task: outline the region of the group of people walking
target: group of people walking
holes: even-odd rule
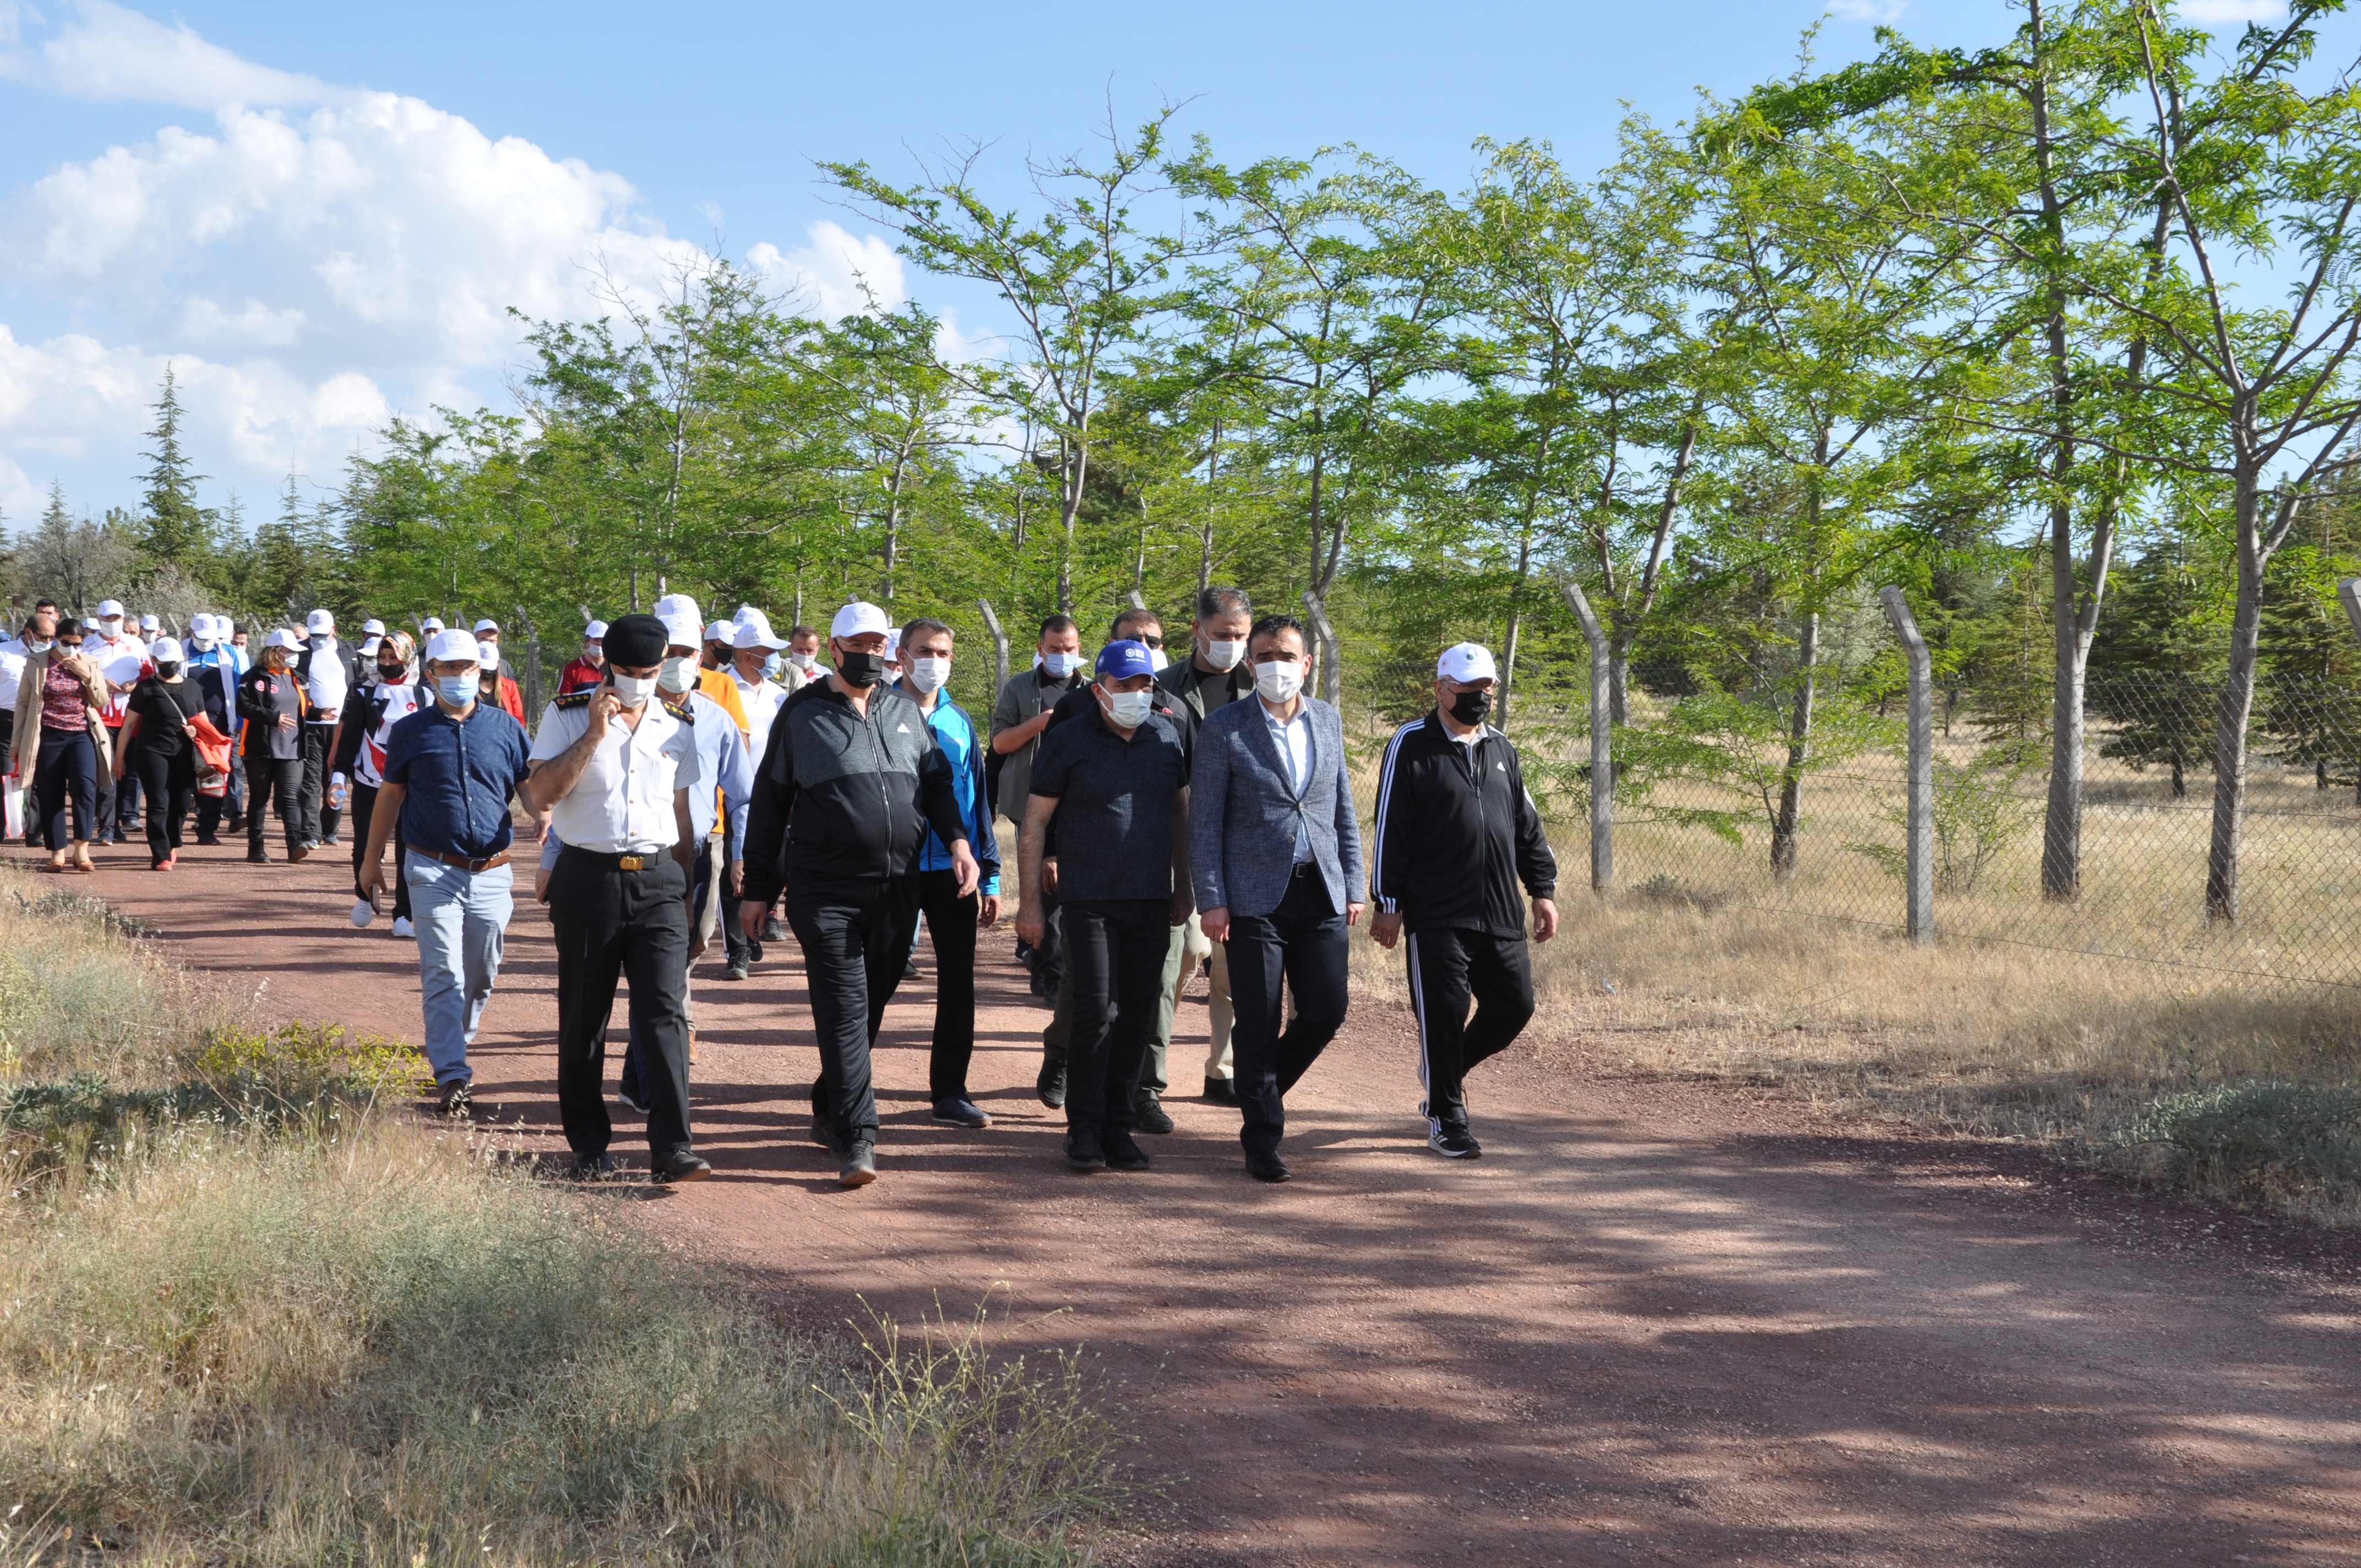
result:
[[[619,984],[627,989],[628,1040],[615,1097],[645,1124],[654,1179],[677,1184],[710,1174],[692,1137],[693,963],[719,937],[732,981],[788,929],[802,949],[818,1058],[810,1128],[849,1187],[875,1180],[879,1119],[871,1063],[886,1006],[928,935],[938,976],[928,1085],[935,1121],[977,1130],[993,1122],[971,1091],[979,933],[1000,920],[1004,882],[995,817],[1016,829],[1018,952],[1052,1010],[1035,1091],[1065,1117],[1064,1161],[1081,1170],[1150,1168],[1137,1135],[1169,1133],[1170,1047],[1180,992],[1202,970],[1213,988],[1204,1096],[1238,1108],[1246,1174],[1284,1182],[1285,1099],[1345,1022],[1350,930],[1363,923],[1385,948],[1407,940],[1428,1146],[1447,1158],[1478,1157],[1463,1084],[1468,1070],[1516,1037],[1534,1006],[1526,941],[1554,934],[1554,864],[1515,748],[1486,720],[1498,674],[1485,648],[1461,643],[1437,662],[1433,711],[1400,728],[1383,751],[1366,851],[1339,714],[1306,691],[1313,660],[1303,625],[1221,587],[1200,595],[1182,654],[1150,609],[1124,610],[1086,665],[1079,624],[1060,615],[1040,623],[1034,664],[1005,681],[983,726],[950,696],[954,630],[849,602],[827,628],[776,636],[760,609],[706,623],[687,595],[590,627],[531,733],[489,620],[468,631],[427,621],[423,643],[376,623],[347,651],[327,610],[269,632],[251,664],[234,626],[199,617],[186,650],[159,633],[131,663],[119,604],[68,631],[45,603],[0,661],[16,678],[15,754],[29,754],[54,867],[89,866],[89,845],[115,822],[100,805],[104,779],[139,780],[154,864],[169,870],[200,780],[199,841],[245,827],[250,860],[267,862],[263,813],[275,805],[291,861],[336,840],[342,813],[354,817],[354,923],[366,926],[390,894],[397,934],[418,941],[426,1050],[445,1111],[469,1103],[471,1045],[496,982],[513,904],[518,806],[539,829],[534,897],[547,906],[557,947],[559,1110],[577,1175],[613,1171],[606,1046]]]

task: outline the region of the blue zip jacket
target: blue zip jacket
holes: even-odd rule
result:
[[[996,895],[1000,893],[1000,866],[995,838],[986,818],[985,753],[972,718],[943,691],[927,718],[941,750],[951,765],[955,797],[981,872],[979,893]],[[953,860],[938,835],[929,828],[917,863],[920,871],[951,871]],[[906,678],[895,685],[917,701]]]

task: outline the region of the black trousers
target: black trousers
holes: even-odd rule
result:
[[[302,837],[306,841],[318,842],[336,834],[342,812],[325,806],[327,783],[331,773],[335,726],[307,722],[302,726],[302,772],[299,798],[302,807]]]
[[[356,899],[362,897],[359,877],[379,789],[356,783],[352,785],[353,857]],[[406,874],[406,850],[397,818],[392,833],[394,868],[392,913],[394,919],[410,918],[412,914]]]
[[[86,729],[62,730],[43,729],[41,732],[34,779],[41,820],[46,824],[47,844],[53,851],[63,850],[73,841],[93,839],[97,824],[97,786],[100,774],[95,744]]]
[[[701,926],[711,881],[713,847],[710,838],[703,842],[689,874],[690,898],[690,949],[695,946],[695,931]],[[618,1081],[619,1090],[629,1099],[639,1103],[646,1103],[642,1066],[643,1055],[641,1039],[634,1024],[628,1037]],[[686,1015],[688,981],[685,976],[683,994]],[[691,962],[684,953],[684,965]]]
[[[1233,916],[1226,950],[1234,1013],[1235,1082],[1243,1114],[1241,1143],[1252,1156],[1275,1154],[1284,1130],[1283,1099],[1339,1031],[1347,1013],[1347,927],[1315,865],[1299,865],[1279,906],[1267,916]],[[1283,1018],[1282,981],[1294,998],[1296,1015],[1290,1024]]]
[[[1068,1058],[1067,1118],[1070,1129],[1127,1129],[1136,1124],[1135,1103],[1140,1077],[1154,1036],[1164,968],[1172,937],[1169,898],[1146,900],[1065,901],[1060,909],[1065,959],[1074,990]]]
[[[969,1096],[968,1077],[975,1039],[975,966],[981,905],[980,894],[959,896],[957,872],[950,869],[918,872],[918,910],[930,935],[936,960],[937,993],[929,1066],[930,1095],[936,1102]]]
[[[816,1124],[840,1147],[874,1139],[878,1125],[870,1054],[884,1012],[906,966],[918,899],[917,878],[909,876],[852,880],[819,887],[807,877],[792,881],[785,900],[786,918],[804,952],[806,976],[819,1057],[819,1069],[811,1098]]]
[[[1464,1080],[1469,1070],[1510,1045],[1532,1014],[1535,1006],[1526,937],[1498,937],[1473,930],[1446,928],[1416,932],[1408,937],[1408,967],[1421,1045],[1420,1080],[1426,1092],[1426,1113],[1433,1129],[1466,1127]],[[1471,1020],[1468,1011],[1471,995],[1477,1006]],[[1237,981],[1233,958],[1234,997]]]
[[[726,821],[722,851],[725,856],[719,883],[718,922],[723,935],[725,963],[739,964],[751,963],[752,939],[746,936],[740,926],[740,911],[742,900],[729,894],[728,867],[730,861],[742,856],[742,848],[728,831]],[[711,878],[701,875],[701,882]]]
[[[230,777],[222,795],[197,795],[195,806],[195,828],[200,839],[216,837],[225,819],[234,831],[244,822],[245,763],[241,752],[234,746],[230,755]]]
[[[613,1130],[604,1094],[604,1045],[619,978],[628,977],[631,1024],[646,1048],[641,1076],[650,1109],[647,1134],[652,1159],[661,1166],[690,1153],[686,969],[690,935],[687,872],[667,852],[639,871],[623,871],[608,856],[569,848],[559,856],[547,888],[558,963],[558,1091],[563,1126],[570,1147],[580,1157],[605,1154]]]
[[[246,758],[249,797],[247,803],[247,827],[249,854],[263,853],[267,806],[273,808],[283,827],[286,844],[291,854],[304,839],[303,821],[299,796],[303,764],[301,758],[282,759],[250,754]]]
[[[111,767],[100,767],[97,771],[93,839],[121,841],[127,827],[136,827],[136,806],[126,807],[112,776]],[[121,746],[120,728],[110,728],[108,731],[110,749]],[[123,820],[126,816],[134,819],[127,824]]]
[[[146,827],[152,864],[159,862],[181,847],[182,832],[195,796],[195,753],[192,746],[184,743],[176,754],[161,755],[144,744],[136,744],[126,770],[126,781],[136,773],[147,803]]]

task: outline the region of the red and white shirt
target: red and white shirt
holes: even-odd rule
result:
[[[151,668],[145,645],[135,637],[123,636],[111,639],[93,637],[86,639],[83,652],[95,663],[110,687],[109,698],[103,710],[104,722],[111,729],[119,729],[126,718],[131,691]]]
[[[391,729],[401,719],[418,711],[425,701],[419,683],[412,681],[398,685],[379,685],[373,688],[372,707],[381,701],[377,722],[364,739],[354,759],[355,783],[371,788],[381,787]]]

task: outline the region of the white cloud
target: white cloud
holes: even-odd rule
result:
[[[209,110],[234,104],[256,106],[306,106],[337,101],[352,94],[313,78],[254,64],[201,38],[183,22],[170,27],[104,0],[76,0],[75,17],[37,49],[20,46],[21,20],[30,12],[15,5],[0,6],[0,75],[67,96],[101,101],[128,100]]]
[[[748,252],[748,263],[775,286],[790,291],[798,308],[814,310],[829,322],[873,309],[888,312],[899,309],[908,297],[903,261],[887,240],[878,235],[856,237],[832,221],[822,220],[809,226],[807,246],[787,253],[766,242],[754,245]]]
[[[2208,26],[2237,24],[2252,21],[2275,21],[2287,15],[2286,0],[2182,0],[2176,9],[2180,19]]]
[[[1829,14],[1839,20],[1885,25],[1898,21],[1906,11],[1908,0],[1830,0]]]

